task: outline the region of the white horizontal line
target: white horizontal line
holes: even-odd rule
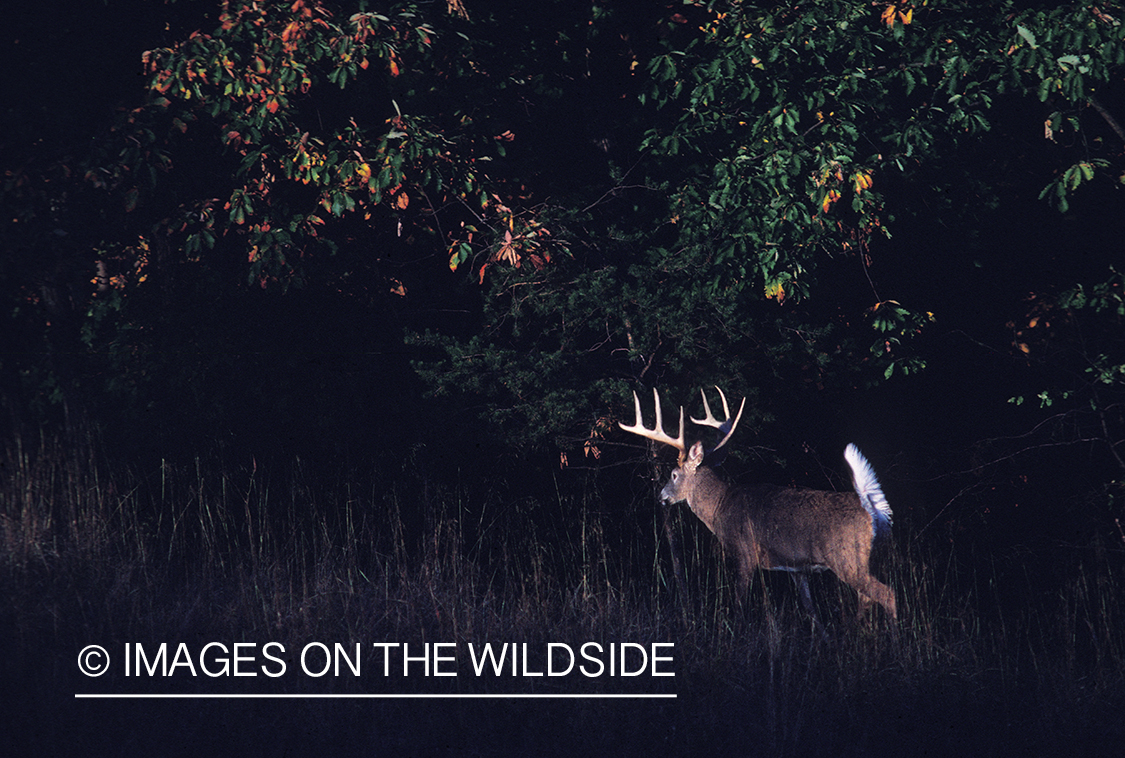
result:
[[[77,699],[676,699],[676,694],[649,693],[633,694],[617,693],[561,694],[522,693],[498,694],[479,693],[459,694],[380,693],[336,694],[257,693],[235,694],[104,693],[77,693],[73,696]]]

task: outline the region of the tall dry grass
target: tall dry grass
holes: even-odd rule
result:
[[[744,607],[736,602],[710,536],[689,518],[680,520],[686,584],[673,588],[658,515],[647,501],[606,503],[595,486],[570,495],[562,485],[550,499],[437,483],[418,470],[309,472],[299,460],[280,469],[204,458],[142,470],[115,470],[87,449],[81,453],[46,438],[12,443],[0,465],[0,596],[5,674],[27,697],[8,712],[11,755],[60,752],[77,733],[96,744],[200,747],[199,735],[232,712],[253,730],[228,746],[256,750],[329,743],[346,752],[378,753],[373,744],[442,753],[455,742],[478,746],[475,754],[558,753],[605,748],[682,753],[712,750],[778,755],[910,755],[958,750],[974,755],[1073,753],[1111,754],[1125,735],[1125,634],[1121,547],[1111,541],[1072,547],[1067,565],[1011,568],[1021,555],[985,557],[949,544],[924,544],[901,532],[885,572],[900,595],[901,620],[853,620],[855,597],[829,574],[813,581],[823,631],[801,612],[785,576],[762,576]],[[538,651],[549,642],[673,642],[676,677],[661,679],[475,677],[375,679],[286,677],[275,681],[126,680],[116,671],[97,681],[79,676],[73,659],[86,643],[117,650],[126,642],[202,642],[280,642],[292,651],[309,642],[523,643]],[[499,701],[296,703],[182,702],[111,706],[73,701],[74,692],[147,690],[180,692],[395,693],[586,693],[657,691],[677,694],[676,701]],[[67,729],[26,729],[47,722]]]

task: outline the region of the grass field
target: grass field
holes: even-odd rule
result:
[[[923,543],[901,529],[884,574],[899,595],[900,620],[854,618],[854,594],[827,574],[813,581],[824,632],[815,631],[784,576],[762,577],[742,609],[734,602],[710,536],[689,519],[681,521],[687,581],[674,591],[653,501],[610,503],[595,489],[543,500],[434,484],[416,470],[311,475],[298,460],[281,469],[208,460],[123,471],[49,440],[11,445],[0,469],[0,622],[4,680],[17,697],[5,707],[0,749],[6,755],[239,753],[297,755],[310,752],[385,755],[725,754],[787,756],[946,755],[1118,755],[1125,736],[1125,557],[1120,540],[993,556],[950,540]],[[316,642],[362,648],[363,672],[309,676],[299,667],[302,648]],[[578,652],[587,641],[601,644],[602,675],[543,676],[550,642]],[[660,642],[674,676],[609,676],[608,646],[625,643],[638,671],[639,651]],[[469,652],[508,642],[530,655],[512,672],[476,674]],[[75,693],[334,695],[340,698],[78,700]],[[372,643],[409,644],[412,657],[441,642],[452,659],[435,665],[457,676],[426,676],[419,658],[402,674],[399,649]],[[79,650],[101,644],[114,660],[107,674],[93,679],[78,672]],[[140,645],[157,675],[124,675],[125,644]],[[249,658],[240,668],[258,676],[209,676],[240,643]],[[584,696],[565,699],[476,699],[507,694]],[[159,643],[169,644],[163,666],[177,662],[170,676],[159,676]],[[350,697],[374,694],[462,696],[439,699]],[[609,695],[676,695],[670,698],[604,699]],[[315,647],[308,662],[314,670],[326,661]],[[266,642],[275,642],[276,664],[262,654]],[[382,651],[393,660],[384,676]]]

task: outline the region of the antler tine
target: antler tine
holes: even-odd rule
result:
[[[651,440],[672,446],[684,455],[686,451],[684,432],[684,413],[682,405],[680,409],[680,414],[678,436],[674,438],[664,431],[661,407],[658,391],[654,387],[653,391],[656,411],[656,420],[653,428],[649,429],[643,425],[641,404],[636,392],[634,390],[635,412],[635,423],[627,426],[619,421],[619,425],[623,430],[633,433]]]
[[[701,395],[703,399],[706,417],[702,419],[691,418],[692,422],[701,425],[723,430],[725,425],[729,423],[729,427],[720,441],[709,451],[713,453],[723,447],[729,440],[737,427],[744,409],[746,400],[743,398],[737,415],[732,423],[728,402],[721,388],[716,385],[715,388],[719,393],[722,401],[725,418],[720,421],[713,416],[705,393],[701,388]]]
[[[711,451],[712,453],[723,447],[729,440],[737,427],[742,415],[745,405],[746,399],[745,396],[742,400],[738,413],[731,424],[729,429],[720,441],[715,446]],[[727,414],[729,420],[729,411]]]
[[[719,429],[724,421],[730,419],[730,412],[726,397],[721,389],[715,384],[715,388],[719,393],[722,401],[725,419],[722,422],[713,416],[704,390],[701,388],[701,395],[705,410],[706,418],[701,420],[691,417],[691,421],[694,423]]]

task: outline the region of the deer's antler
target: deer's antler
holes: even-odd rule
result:
[[[701,391],[706,417],[702,419],[690,418],[693,423],[718,429],[724,433],[722,439],[709,451],[712,453],[720,449],[729,441],[739,422],[745,406],[745,396],[742,400],[738,414],[732,422],[728,403],[723,391],[716,384],[715,388],[719,393],[722,402],[725,419],[721,420],[716,419],[713,415],[703,388]]]
[[[686,454],[686,449],[684,433],[684,411],[681,405],[680,410],[678,437],[672,437],[664,431],[661,407],[658,391],[653,389],[656,414],[655,424],[651,429],[644,426],[642,415],[641,404],[636,392],[634,390],[635,410],[635,421],[631,426],[619,422],[619,426],[624,430],[657,442],[671,446],[678,450],[681,460]]]

